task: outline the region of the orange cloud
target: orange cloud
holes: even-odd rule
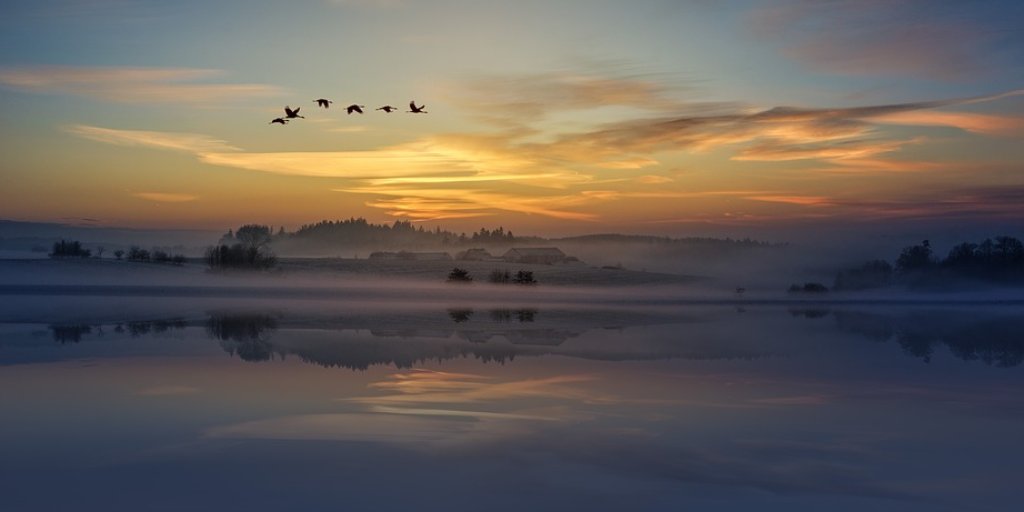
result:
[[[754,196],[748,196],[744,198],[756,201],[781,203],[805,206],[830,206],[835,204],[830,198],[819,196],[787,195],[758,195]]]
[[[166,203],[179,203],[195,201],[199,199],[200,196],[188,194],[175,193],[153,192],[137,192],[132,194],[133,196],[150,201]]]
[[[1024,134],[1024,118],[1010,117],[959,112],[921,111],[912,111],[887,114],[872,118],[872,121],[889,124],[920,126],[940,126],[951,127],[978,134],[1002,136],[1019,136]]]

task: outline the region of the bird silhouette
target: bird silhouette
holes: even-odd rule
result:
[[[288,123],[288,119],[287,119],[279,117],[274,119],[268,124],[272,124],[276,123],[279,124],[284,125]]]
[[[429,113],[424,110],[427,107],[424,105],[417,107],[414,100],[412,101],[411,101],[409,105],[411,110],[407,111],[410,113]]]
[[[321,98],[313,101],[318,104],[319,107],[328,108],[329,108],[331,103],[333,103],[333,101]]]
[[[386,105],[376,109],[374,110],[382,110],[386,112],[386,113],[390,113],[398,110],[397,108],[389,105]]]
[[[287,105],[284,109],[288,119],[300,118],[304,118],[304,116],[299,115],[299,110],[300,112],[301,107],[297,107],[297,108],[293,110]]]
[[[352,104],[346,108],[347,114],[351,114],[354,112],[361,114],[363,114],[363,110],[362,109],[366,107],[361,105]]]

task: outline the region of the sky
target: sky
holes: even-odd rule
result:
[[[294,228],[323,219],[363,217],[375,222],[402,220],[459,230],[501,225],[521,233],[556,235],[615,231],[677,235],[780,230],[840,230],[850,226],[908,226],[925,231],[951,226],[1024,229],[1024,4],[1010,1],[850,0],[819,1],[601,0],[493,1],[415,0],[178,0],[10,0],[0,6],[0,219],[148,228],[218,229],[254,222]],[[285,125],[269,124],[288,104],[306,117]],[[426,106],[427,114],[406,113],[410,100]],[[366,105],[365,115],[344,113],[349,104]],[[400,109],[391,115],[374,109],[387,103]],[[333,99],[331,109],[317,108],[316,98]]]

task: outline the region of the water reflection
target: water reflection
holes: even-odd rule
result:
[[[270,314],[256,313],[210,313],[205,325],[208,336],[219,341],[222,348],[231,355],[237,355],[241,360],[254,362],[271,360],[274,353],[274,347],[269,340],[271,334],[277,330],[278,320]]]
[[[1014,367],[1024,362],[1024,318],[1017,314],[1005,315],[975,311],[913,311],[900,314],[888,314],[860,311],[834,311],[835,326],[842,331],[855,333],[877,342],[896,341],[906,353],[927,362],[931,361],[938,347],[945,346],[956,357],[966,361],[981,361],[988,365],[1000,367]]]
[[[422,506],[422,495],[436,493],[428,508],[518,510],[940,510],[1013,510],[1022,450],[1013,442],[1024,422],[1020,372],[993,367],[1020,367],[1023,320],[1014,309],[769,308],[752,304],[739,316],[729,304],[700,309],[624,310],[504,307],[401,309],[202,307],[188,315],[141,321],[75,321],[0,326],[0,387],[20,390],[2,395],[0,476],[8,484],[4,510],[70,510],[69,502],[91,503],[116,480],[134,505],[159,497],[168,509],[186,509],[198,494],[215,510],[326,510],[342,493],[353,510],[408,510]],[[66,493],[49,493],[54,481],[75,482]],[[521,490],[545,488],[543,498]],[[255,365],[250,362],[286,359],[283,363]],[[244,479],[247,493],[233,493]],[[357,369],[326,372],[318,367]]]
[[[553,355],[609,361],[674,359],[753,359],[770,355],[770,350],[733,343],[725,345],[699,339],[677,340],[673,329],[663,329],[659,335],[634,340],[626,333],[627,329],[694,321],[685,316],[659,317],[644,311],[551,311],[543,314],[537,308],[492,308],[479,315],[472,309],[447,309],[447,315],[394,312],[373,314],[361,313],[342,316],[326,313],[287,314],[278,312],[225,310],[208,312],[201,321],[176,318],[116,323],[113,332],[134,338],[199,327],[206,337],[216,341],[224,352],[248,362],[267,361],[292,355],[303,361],[320,366],[364,370],[374,366],[390,366],[403,369],[415,367],[429,361],[445,361],[470,358],[483,362],[504,364],[517,358]],[[102,336],[104,324],[55,324],[50,326],[50,335],[59,344],[78,343],[87,338]]]
[[[93,331],[93,326],[86,324],[73,324],[69,325],[51,324],[49,328],[55,341],[61,344],[74,343],[79,343],[83,336],[90,335]]]
[[[246,361],[265,361],[294,354],[302,360],[322,366],[364,370],[375,365],[391,365],[398,368],[410,368],[429,360],[441,361],[469,357],[486,362],[505,363],[519,357],[558,354],[592,359],[639,360],[674,358],[756,358],[772,354],[771,347],[761,349],[732,345],[704,346],[695,351],[673,341],[634,349],[621,342],[610,347],[565,346],[567,342],[588,333],[661,324],[670,321],[642,314],[619,314],[609,326],[608,315],[571,313],[542,324],[539,320],[553,317],[534,308],[489,308],[484,316],[469,308],[447,309],[447,324],[435,316],[354,315],[346,318],[313,316],[291,317],[282,313],[214,311],[201,321],[172,318],[107,324],[75,323],[49,324],[50,337],[60,345],[80,343],[84,339],[103,336],[106,328],[136,338],[199,326],[229,354]],[[946,347],[953,356],[966,361],[979,361],[995,367],[1012,367],[1024,364],[1024,316],[960,310],[900,310],[890,311],[820,308],[790,308],[785,311],[792,317],[815,321],[833,319],[832,325],[840,332],[854,333],[877,342],[895,341],[909,355],[930,363],[938,347]],[[274,332],[287,328],[290,335],[277,339]]]

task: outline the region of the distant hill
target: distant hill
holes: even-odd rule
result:
[[[726,249],[774,247],[780,245],[748,239],[739,240],[701,237],[674,238],[643,235],[611,234],[597,234],[557,238],[516,235],[500,226],[493,229],[484,228],[472,233],[459,233],[439,228],[427,229],[407,221],[396,221],[392,224],[374,224],[360,217],[333,221],[326,220],[303,226],[293,232],[280,231],[274,236],[273,247],[279,255],[335,255],[349,251],[410,250],[438,250],[455,252],[474,247],[503,249],[528,246],[563,246],[575,247],[609,245],[659,245],[675,247]],[[224,235],[230,240],[233,233],[229,232]]]
[[[54,223],[26,222],[0,219],[0,250],[9,251],[27,251],[46,252],[50,250],[53,243],[62,239],[71,239],[81,241],[86,248],[104,247],[109,251],[134,245],[145,247],[177,247],[194,252],[207,245],[218,236],[214,231],[196,230],[150,229],[107,227]]]
[[[638,243],[655,244],[680,244],[695,245],[699,244],[718,245],[729,245],[759,247],[781,246],[782,244],[753,240],[749,238],[740,239],[703,237],[690,237],[676,238],[648,235],[638,235],[606,233],[547,239],[553,243],[563,242],[576,243],[599,243],[634,244]]]

